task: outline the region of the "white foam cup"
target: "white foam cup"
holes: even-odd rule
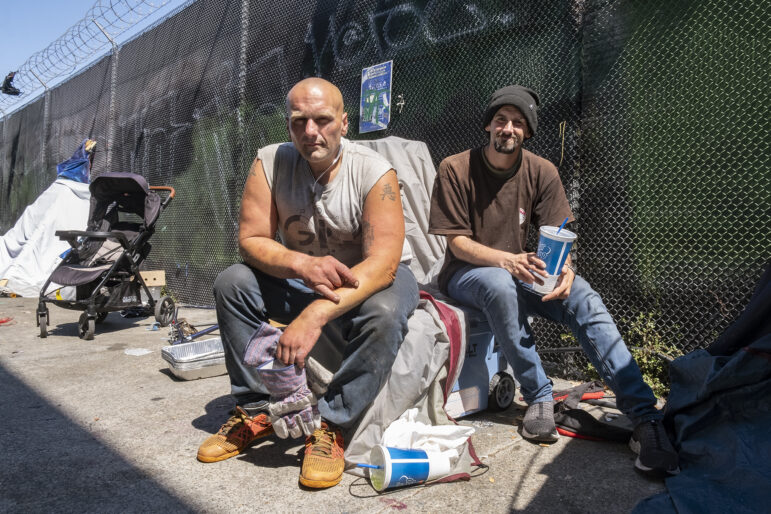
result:
[[[438,453],[417,449],[401,449],[378,445],[372,448],[370,455],[370,464],[380,467],[376,469],[370,468],[369,473],[370,480],[374,489],[380,492],[386,489],[420,484],[446,476],[450,473],[450,461],[448,457]]]
[[[523,282],[523,285],[540,294],[547,294],[553,291],[562,269],[568,256],[573,243],[578,236],[574,233],[564,228],[557,234],[558,227],[554,226],[541,226],[537,253],[537,257],[546,263],[546,272],[549,276],[545,277],[539,274],[532,274],[536,277],[542,280],[545,284],[541,285],[534,281],[531,285]]]

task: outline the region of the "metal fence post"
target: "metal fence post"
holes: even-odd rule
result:
[[[117,76],[119,53],[120,47],[116,44],[114,40],[96,20],[92,19],[93,23],[98,27],[112,45],[111,70],[110,97],[108,120],[107,149],[106,160],[106,168],[109,172],[113,167],[112,156],[112,152],[114,141],[116,118],[115,114],[116,108],[115,104],[116,100]]]
[[[239,137],[239,147],[238,149],[240,157],[236,162],[243,167],[245,158],[244,154],[246,149],[244,111],[246,104],[247,57],[249,25],[249,8],[250,0],[242,0],[241,5],[241,33],[239,63],[238,94],[237,118]]]
[[[44,115],[43,124],[42,147],[41,151],[42,159],[42,177],[44,178],[46,174],[48,156],[47,151],[48,146],[47,142],[49,135],[50,111],[50,91],[47,85],[34,71],[30,69],[30,73],[44,86]],[[43,188],[46,184],[47,180],[41,179],[40,173],[36,179],[36,184],[38,192],[42,192]]]

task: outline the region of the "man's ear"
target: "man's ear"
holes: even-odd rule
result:
[[[484,130],[489,133],[491,132],[491,122],[484,127]]]
[[[341,133],[342,137],[347,135],[348,127],[349,126],[347,112],[344,111],[341,118],[342,122],[342,128]]]

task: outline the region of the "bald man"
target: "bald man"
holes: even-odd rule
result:
[[[199,447],[198,460],[212,463],[237,455],[254,441],[273,432],[269,417],[263,412],[268,398],[263,376],[242,362],[249,341],[258,333],[269,333],[268,318],[287,325],[278,339],[275,359],[300,371],[322,333],[338,349],[343,361],[317,406],[323,422],[308,437],[299,483],[315,489],[337,485],[344,469],[342,431],[352,429],[367,406],[371,404],[386,379],[407,329],[407,320],[418,304],[418,286],[406,263],[412,255],[404,236],[404,221],[396,173],[392,166],[375,152],[344,139],[349,125],[339,88],[320,78],[309,78],[295,84],[286,97],[287,124],[292,143],[275,144],[260,149],[247,178],[243,194],[240,217],[239,248],[244,262],[230,267],[218,275],[214,288],[218,320],[236,409],[227,423]]]

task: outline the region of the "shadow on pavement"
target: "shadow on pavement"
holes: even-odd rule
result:
[[[498,459],[497,474],[505,473],[513,492],[508,512],[551,512],[580,513],[596,511],[599,504],[602,512],[630,512],[640,499],[663,490],[663,482],[637,473],[633,466],[635,455],[626,444],[608,441],[594,441],[563,436],[553,445],[542,445],[521,439],[521,419],[524,414],[524,403],[520,408],[516,404],[503,412],[482,411],[463,419],[481,425],[489,423],[512,425],[520,440],[517,445],[503,451],[516,452],[517,466],[505,471],[499,466],[513,459],[507,458]]]
[[[59,409],[42,398],[0,365],[0,443],[3,449],[2,465],[0,469],[0,512],[103,512],[192,511],[192,508],[69,419]]]
[[[124,318],[117,312],[110,312],[103,322],[95,324],[95,338],[119,331],[134,327],[138,327],[146,321],[150,322],[154,321],[154,317],[143,316],[139,317]],[[78,322],[74,321],[60,323],[56,323],[57,314],[59,314],[54,307],[49,310],[51,314],[51,320],[49,321],[48,332],[49,336],[68,336],[78,338]],[[79,313],[65,315],[70,318],[74,315],[76,320]]]

